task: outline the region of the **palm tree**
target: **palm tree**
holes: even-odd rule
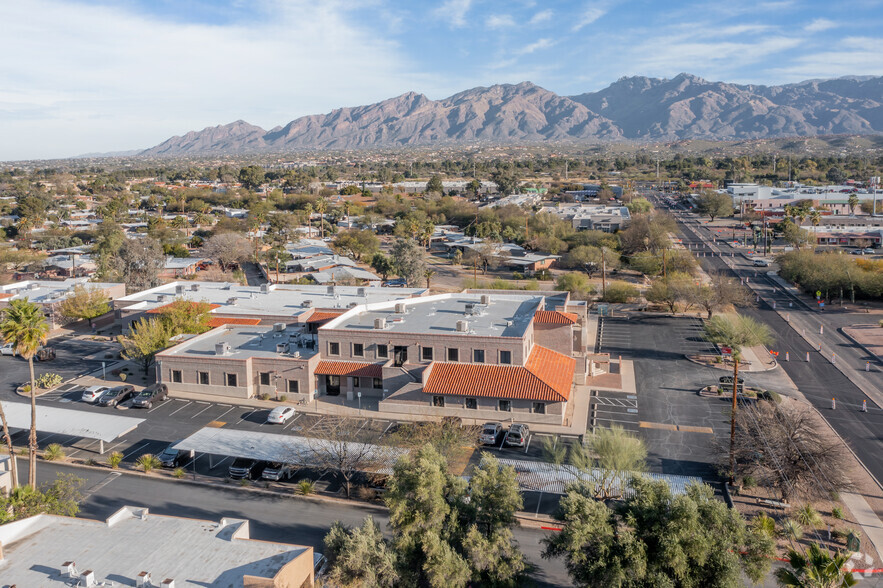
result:
[[[320,238],[324,239],[324,214],[327,209],[328,203],[324,198],[319,198],[316,202],[315,207],[316,211],[320,214]]]
[[[429,290],[432,277],[437,273],[432,269],[426,269],[424,272],[424,277],[426,280],[426,288]]]
[[[857,195],[853,193],[848,198],[847,204],[850,210],[850,215],[854,215],[855,209],[860,203],[859,199]]]
[[[48,340],[49,326],[40,307],[26,299],[11,300],[9,305],[4,311],[2,322],[0,322],[0,331],[5,341],[14,345],[15,351],[29,362],[30,382],[31,423],[29,439],[29,455],[28,482],[35,489],[36,473],[37,441],[36,428],[36,385],[34,371],[33,358],[40,347]]]
[[[770,328],[766,325],[746,316],[738,315],[733,316],[719,315],[707,321],[704,326],[704,339],[721,347],[730,347],[733,361],[733,383],[730,452],[730,480],[733,484],[735,477],[735,422],[737,406],[738,374],[742,348],[763,345],[771,345],[774,341],[774,336]]]
[[[821,218],[822,216],[820,210],[812,210],[810,213],[810,219],[813,226],[819,226],[821,222]]]
[[[821,549],[815,542],[809,546],[808,552],[804,555],[794,550],[789,551],[789,565],[791,569],[783,568],[775,570],[775,576],[778,584],[783,587],[792,588],[843,588],[854,586],[857,582],[850,571],[843,569],[849,558],[849,553],[838,552],[833,555]]]
[[[308,227],[308,238],[312,238],[312,232],[311,217],[313,210],[313,205],[309,203],[305,205],[304,210],[305,215],[306,223]]]

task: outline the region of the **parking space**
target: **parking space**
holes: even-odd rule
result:
[[[105,353],[116,353],[116,345],[111,343],[78,339],[70,337],[62,337],[49,340],[48,346],[56,351],[56,359],[44,362],[35,362],[35,372],[37,376],[46,373],[55,373],[60,375],[66,380],[101,369],[101,360],[89,361],[84,360],[85,357],[103,357]],[[7,395],[14,392],[15,388],[29,379],[28,362],[20,357],[6,356],[0,356],[0,394]]]

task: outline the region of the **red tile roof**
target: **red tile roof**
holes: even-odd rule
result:
[[[148,314],[160,314],[166,309],[172,307],[180,301],[173,301],[173,302],[157,307],[147,311]],[[210,311],[221,307],[221,305],[217,304],[209,304]],[[190,305],[194,306],[198,303],[194,301],[190,301]]]
[[[308,323],[313,323],[324,322],[332,319],[342,315],[346,311],[323,311],[317,310],[305,321]]]
[[[314,373],[317,375],[327,375],[350,376],[379,378],[382,377],[382,364],[365,363],[361,362],[335,361],[324,360],[319,362]]]
[[[525,366],[516,366],[435,362],[423,390],[426,394],[439,394],[532,400],[550,402],[563,402],[569,399],[575,366],[575,359],[543,347],[535,345]]]
[[[536,323],[551,324],[576,324],[578,321],[578,315],[571,313],[556,311],[539,310],[535,312],[534,321]]]
[[[260,325],[261,320],[257,318],[238,318],[230,317],[212,316],[209,320],[209,327],[213,328],[225,325]]]

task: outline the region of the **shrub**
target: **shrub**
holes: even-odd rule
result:
[[[796,512],[796,518],[799,523],[805,527],[810,527],[814,528],[822,523],[822,518],[811,504],[805,504]]]
[[[517,280],[522,280],[524,279],[524,275],[518,272],[513,272],[512,279]]]
[[[48,389],[58,385],[63,381],[62,375],[51,373],[45,373],[36,378],[36,384],[38,388]]]
[[[743,479],[743,486],[746,488],[751,488],[756,487],[757,484],[755,479],[752,476],[748,475],[750,476],[745,476]]]
[[[242,487],[247,487],[251,485],[251,483],[248,479],[244,478],[243,478],[238,481],[239,486]]]
[[[782,524],[782,534],[786,537],[796,541],[802,538],[803,534],[803,528],[799,522],[791,519],[786,519]]]
[[[59,443],[54,443],[47,446],[45,450],[43,455],[43,459],[47,461],[54,461],[62,459],[65,457],[64,449]]]
[[[358,486],[355,490],[355,494],[358,499],[366,501],[374,501],[377,497],[377,492],[373,489],[367,486]]]
[[[841,507],[837,506],[834,506],[831,510],[831,516],[836,519],[840,520],[844,519],[844,513]]]
[[[126,381],[128,376],[125,372],[119,374],[119,376],[120,380],[124,382]]]
[[[774,391],[770,390],[765,390],[757,396],[761,399],[772,402],[776,404],[780,404],[782,399],[780,394]]]
[[[614,303],[625,303],[638,296],[638,291],[635,286],[622,282],[609,283],[606,289],[606,293],[602,298],[603,302]]]
[[[297,484],[297,492],[299,495],[306,496],[314,493],[315,491],[314,482],[308,479],[301,479]]]
[[[764,513],[761,513],[752,520],[751,524],[754,530],[771,538],[774,538],[776,534],[776,526],[773,518]]]
[[[147,473],[161,466],[159,458],[152,454],[144,454],[139,457],[136,461],[136,466],[141,467],[144,472]]]
[[[173,471],[172,476],[178,479],[184,478],[186,474],[185,470],[183,468],[179,467]]]
[[[268,393],[263,393],[259,395],[259,399],[262,400],[266,401],[270,399],[270,394]]]
[[[279,394],[278,400],[281,402],[286,402],[287,400],[287,395],[285,394],[281,394],[280,396]]]
[[[108,463],[112,469],[117,469],[119,466],[123,458],[123,454],[116,451],[111,453],[108,457]]]

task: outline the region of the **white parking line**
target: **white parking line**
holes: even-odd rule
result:
[[[321,423],[324,419],[324,417],[320,417],[319,420],[307,430],[310,431]]]
[[[227,461],[231,459],[230,455],[226,457],[224,457],[221,461],[214,465],[211,469],[215,469],[217,468]]]
[[[218,420],[229,412],[233,410],[236,407],[230,407],[230,408],[220,415],[213,420],[217,420],[216,421]],[[221,406],[230,406],[228,405],[218,405]]]
[[[381,437],[387,434],[388,430],[397,423],[396,422],[395,420],[388,425],[381,436]]]
[[[51,434],[46,437],[42,438],[42,439],[38,437],[38,443],[40,442],[44,442],[58,435],[56,433],[52,433],[54,434]]]
[[[248,413],[244,416],[236,423],[237,425],[244,421],[250,416],[259,411],[257,410],[259,409],[255,409]]]
[[[356,433],[360,433],[363,428],[369,423],[369,420],[366,419],[363,423],[362,426],[360,426]]]
[[[167,401],[159,403],[154,407],[148,410],[148,413],[155,411],[166,406],[170,406],[170,403]]]
[[[150,445],[151,442],[146,442],[132,450],[122,455],[124,460],[128,455],[131,455],[135,453],[139,450]]]
[[[287,429],[297,421],[302,415],[302,413],[298,413],[283,427],[283,430]]]
[[[212,403],[205,401],[200,401],[196,400],[198,401],[194,401],[198,404],[210,405]]]
[[[187,403],[183,405],[168,415],[169,416],[171,416],[190,405],[193,402],[187,401]]]
[[[208,405],[200,411],[191,417],[191,419],[195,418],[207,410],[208,410],[212,407],[210,403],[205,403],[208,404]]]

